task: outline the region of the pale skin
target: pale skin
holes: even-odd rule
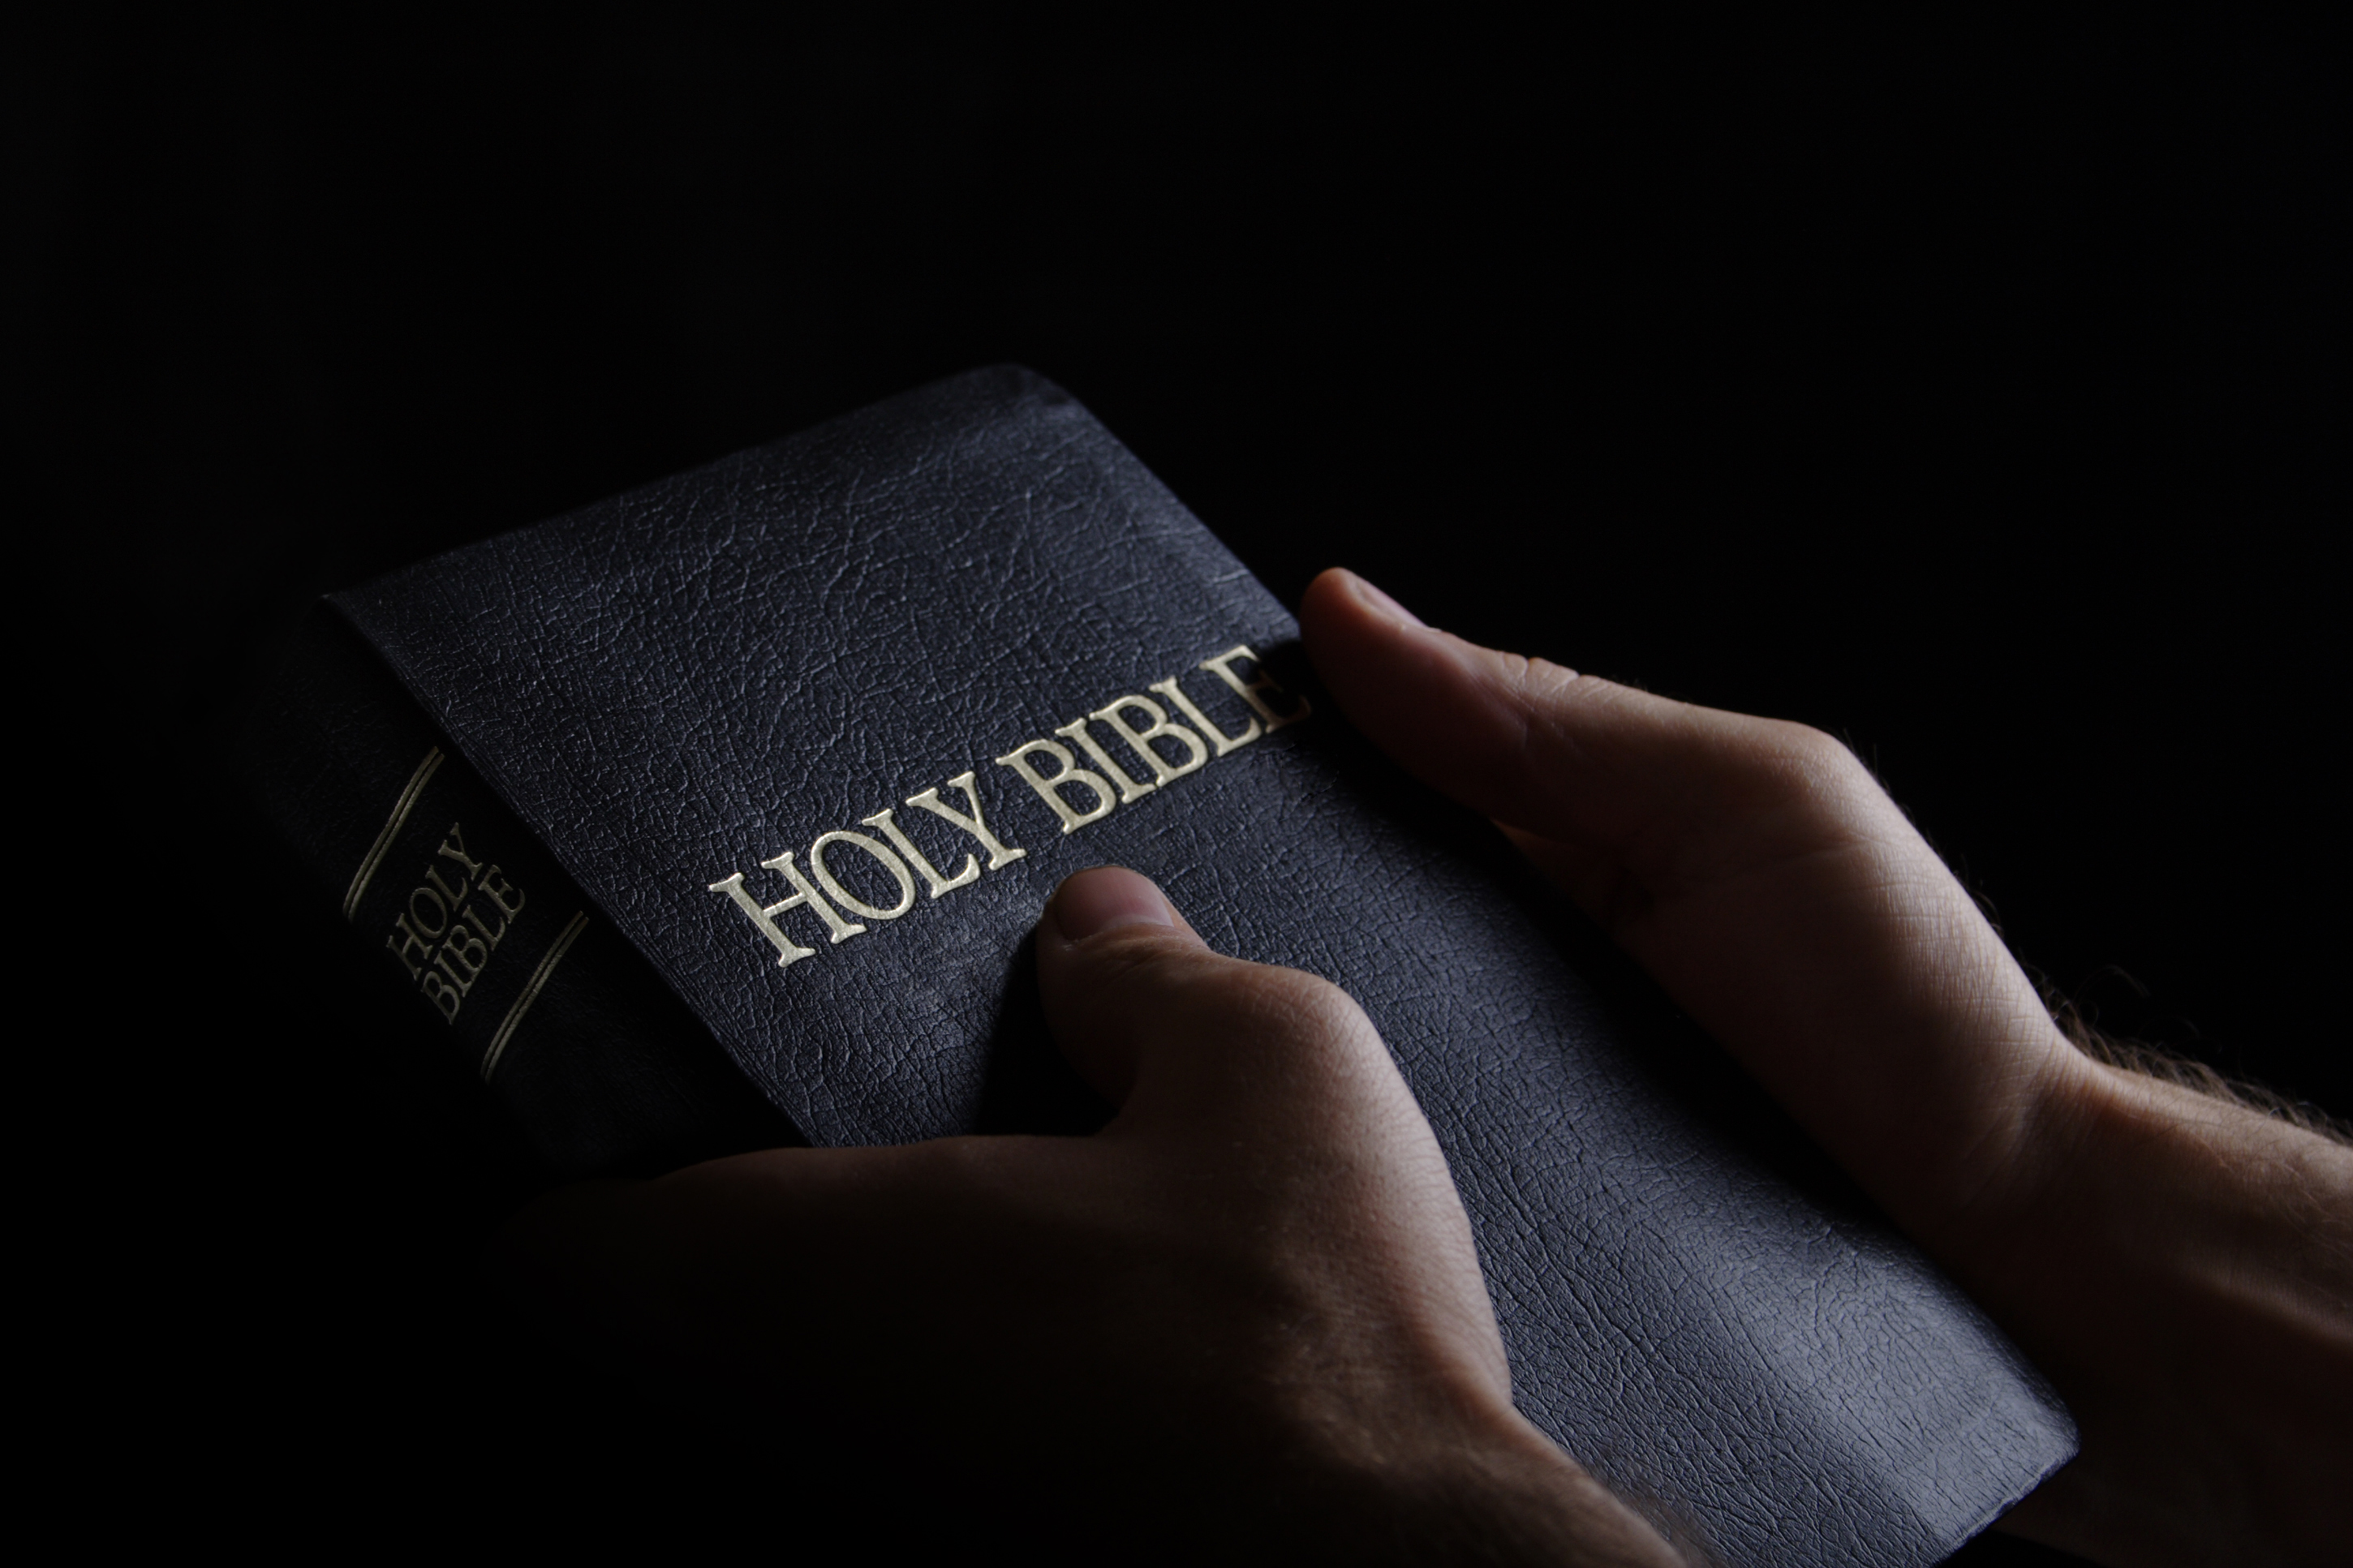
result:
[[[918,1396],[941,1463],[1046,1460],[1109,1520],[1151,1521],[1129,1554],[1219,1548],[1336,1561],[1675,1563],[1667,1543],[1518,1415],[1462,1211],[1431,1134],[1363,1013],[1326,982],[1213,953],[1145,879],[1107,867],[1066,880],[1039,923],[1038,973],[1055,1041],[1117,1113],[1093,1138],[969,1138],[881,1150],[779,1150],[703,1164],[649,1184],[591,1184],[544,1199],[510,1227],[503,1264],[512,1284],[617,1363],[707,1404],[790,1393],[797,1407],[885,1408]],[[2353,1151],[2249,1110],[2095,1064],[2073,1048],[1972,900],[1851,753],[1818,731],[1672,702],[1430,630],[1362,580],[1334,571],[1312,584],[1301,611],[1309,654],[1347,717],[1414,773],[1492,817],[1762,1084],[2045,1369],[2080,1418],[2083,1453],[2007,1516],[2001,1526],[2113,1564],[2336,1562],[2353,1522]]]

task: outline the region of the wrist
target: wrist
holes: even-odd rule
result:
[[[2077,1053],[2066,1083],[2035,1114],[2031,1133],[2021,1141],[2017,1175],[1971,1224],[1978,1269],[2040,1298],[2049,1293],[2037,1280],[2104,1279],[2118,1289],[2163,1280],[2168,1288],[2151,1295],[2134,1290],[2137,1316],[2182,1299],[2184,1288],[2199,1283],[2223,1293],[2303,1298],[2306,1306],[2342,1313],[2353,1293],[2353,1152],[2230,1100],[2093,1061]]]
[[[2353,1152],[2232,1101],[2083,1059],[2083,1088],[2004,1217],[2010,1234],[1987,1233],[1956,1274],[2062,1391],[2081,1424],[2080,1456],[2004,1521],[2005,1528],[2105,1562],[2320,1560],[2320,1542],[2341,1541],[2348,1519],[2321,1503],[2353,1455],[2340,1417],[2353,1384]]]
[[[1657,1531],[1507,1405],[1452,1422],[1411,1422],[1404,1443],[1366,1426],[1329,1445],[1323,1464],[1325,1521],[1309,1526],[1316,1548],[1338,1561],[1356,1563],[1450,1561],[1541,1564],[1570,1561],[1630,1568],[1672,1568],[1683,1561]]]
[[[2113,1131],[2113,1091],[2101,1067],[2080,1053],[2054,1026],[2005,1047],[1999,1087],[1978,1092],[1966,1130],[1953,1130],[1945,1156],[1933,1161],[1912,1157],[1913,1181],[1898,1194],[1874,1192],[1899,1224],[1955,1278],[1980,1297],[2028,1253],[2065,1234],[2071,1223],[2065,1215],[2085,1163],[2107,1159],[2099,1147]]]

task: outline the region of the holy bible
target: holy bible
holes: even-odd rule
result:
[[[1902,1564],[1941,1559],[2072,1455],[2071,1418],[2018,1351],[1482,823],[1403,776],[1318,695],[1284,608],[1084,408],[1033,374],[1004,367],[964,375],[554,521],[473,544],[326,600],[261,712],[250,751],[268,805],[385,976],[482,1079],[552,1173],[651,1169],[776,1142],[869,1145],[992,1130],[1084,1133],[1106,1115],[1044,1039],[1025,942],[1052,887],[1077,868],[1118,862],[1152,876],[1215,949],[1326,976],[1364,1005],[1433,1126],[1468,1209],[1525,1413],[1608,1483],[1731,1563]]]

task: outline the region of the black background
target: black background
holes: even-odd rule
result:
[[[504,33],[407,18],[319,37],[249,21],[166,36],[105,19],[9,48],[9,374],[18,777],[37,782],[17,817],[57,1017],[32,1071],[30,1224],[52,1244],[72,1429],[94,1444],[132,1416],[193,1450],[233,1426],[307,1496],[396,1515],[520,1449],[643,1463],[659,1418],[551,1361],[472,1284],[470,1251],[502,1202],[399,1021],[378,1016],[223,781],[237,705],[308,597],[444,547],[560,511],[975,363],[1022,361],[1075,391],[1286,600],[1323,564],[1353,564],[1440,626],[1684,698],[1808,721],[1847,738],[1986,902],[2029,969],[2115,1031],[2163,1043],[2342,1113],[2353,1107],[2337,1012],[2337,620],[2323,526],[2342,516],[2338,162],[2313,40],[2232,29],[1619,38],[1409,30],[1295,38],[1144,24],[649,23],[614,10]]]

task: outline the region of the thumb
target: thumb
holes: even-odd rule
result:
[[[1487,648],[1425,626],[1368,582],[1335,568],[1312,583],[1300,613],[1315,668],[1351,721],[1419,778],[1507,827],[1588,911],[1629,940],[1640,940],[1623,927],[1662,903],[1767,862],[1859,837],[1883,839],[1908,858],[1926,853],[1902,816],[1843,745],[1809,727],[1666,700],[1549,663]]]
[[[1369,1019],[1338,986],[1302,972],[1255,963],[1211,952],[1149,879],[1120,867],[1078,872],[1059,887],[1038,928],[1039,975],[1048,1024],[1060,1049],[1095,1089],[1121,1110],[1113,1127],[1176,1119],[1190,1128],[1279,1121],[1292,1139],[1366,1132],[1366,1120],[1422,1126],[1418,1110]]]

